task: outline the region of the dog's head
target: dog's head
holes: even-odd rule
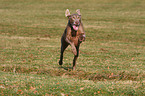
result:
[[[76,10],[77,14],[70,14],[69,10],[67,9],[65,13],[65,16],[68,17],[70,25],[72,26],[73,30],[77,31],[81,22],[81,18],[80,9],[78,9]]]

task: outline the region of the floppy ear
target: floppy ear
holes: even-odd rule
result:
[[[65,16],[67,17],[70,16],[70,13],[68,8],[65,12]]]
[[[80,10],[81,9],[77,9],[76,12],[79,14],[77,15],[81,15]]]

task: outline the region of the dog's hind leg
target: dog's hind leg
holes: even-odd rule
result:
[[[73,70],[75,70],[76,62],[77,59],[79,55],[79,45],[76,47],[77,53],[74,57],[73,62]]]
[[[59,65],[62,65],[63,63],[63,56],[64,50],[68,47],[68,43],[66,43],[62,38],[61,43],[61,53],[59,63]]]

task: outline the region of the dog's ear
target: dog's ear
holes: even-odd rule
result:
[[[68,8],[65,12],[65,16],[68,17],[70,16],[70,13]]]
[[[77,9],[76,12],[79,14],[77,15],[81,15],[80,10],[81,9]]]

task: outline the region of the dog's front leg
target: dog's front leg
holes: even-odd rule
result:
[[[71,45],[73,54],[76,55],[77,55],[77,51],[75,46],[73,42],[72,42],[67,38],[66,37],[66,42],[67,42]]]
[[[77,51],[75,45],[73,44],[71,44],[73,54],[76,56],[77,55]]]

